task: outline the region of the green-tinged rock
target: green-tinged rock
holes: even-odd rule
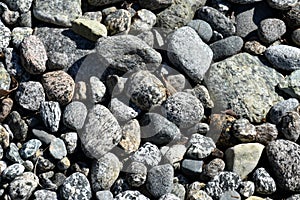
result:
[[[282,99],[275,91],[275,86],[283,80],[283,76],[271,68],[263,64],[258,58],[247,53],[240,53],[222,61],[213,64],[210,69],[206,77],[207,77],[205,81],[211,96],[215,104],[215,108],[217,112],[224,110],[231,109],[239,116],[249,119],[250,122],[258,123],[263,121],[272,105],[282,100]]]
[[[242,179],[246,178],[249,173],[251,173],[258,163],[264,148],[264,145],[257,143],[247,143],[245,144],[240,144],[233,147],[227,149],[225,153],[226,159],[226,164],[228,169],[238,174]]]
[[[74,20],[72,24],[72,30],[76,33],[92,41],[96,41],[101,37],[106,37],[107,35],[107,30],[105,26],[98,21],[94,20],[87,19],[81,18],[77,18],[79,19]]]
[[[281,82],[280,82],[279,86],[280,90],[281,90],[291,96],[291,97],[298,98],[300,97],[300,70],[295,70],[297,71],[294,71]]]
[[[9,74],[6,70],[3,64],[1,62],[0,64],[0,89],[7,90],[9,90],[11,81],[10,75]]]

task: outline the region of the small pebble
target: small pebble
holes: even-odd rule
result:
[[[22,164],[24,162],[20,156],[18,147],[17,147],[15,143],[10,143],[8,150],[6,153],[6,158],[13,162],[13,163],[17,163]]]
[[[12,42],[14,46],[14,47],[19,48],[20,44],[22,43],[23,39],[31,35],[32,35],[33,31],[33,29],[29,27],[17,27],[13,29],[11,33],[12,38]]]
[[[130,200],[134,199],[143,200],[151,200],[145,196],[138,191],[134,191],[128,190],[126,191],[125,191],[121,193],[116,196],[115,196],[114,200]]]
[[[159,198],[159,200],[180,200],[180,198],[175,195],[171,193],[168,193],[164,195]]]
[[[140,162],[144,164],[148,167],[153,167],[158,165],[162,158],[161,152],[160,151],[157,146],[151,143],[147,142],[142,146],[133,154],[131,158],[133,161]]]
[[[203,161],[199,160],[184,159],[182,162],[181,166],[181,170],[188,176],[197,176],[202,172],[203,164],[204,164]]]
[[[16,177],[24,173],[25,167],[23,165],[19,164],[13,164],[9,166],[2,172],[2,178],[10,181],[14,179]]]
[[[36,129],[32,129],[32,131],[33,135],[39,139],[41,141],[47,145],[49,145],[53,139],[54,140],[56,138],[55,136],[46,132],[42,130]]]
[[[130,34],[138,34],[136,33],[150,31],[155,24],[156,22],[156,15],[150,11],[145,9],[140,9],[142,10],[138,10],[134,16],[133,16],[131,25],[130,30]]]
[[[276,190],[276,185],[275,181],[264,168],[257,168],[253,174],[253,180],[255,184],[255,191],[261,194],[271,194],[275,192]]]
[[[20,155],[23,157],[21,158],[27,159],[35,155],[41,146],[42,144],[40,140],[36,139],[32,139],[23,144],[22,148],[20,150]]]
[[[128,33],[131,23],[131,15],[129,11],[122,9],[120,9],[110,14],[105,18],[104,23],[105,24],[110,35],[114,35],[118,33]]]
[[[245,42],[244,46],[244,50],[249,53],[256,55],[263,55],[266,49],[266,47],[258,42],[259,41],[248,41],[246,42]]]
[[[51,141],[49,148],[49,151],[52,156],[56,159],[61,159],[67,155],[67,152],[65,144],[66,143],[62,142],[64,141],[58,138],[55,138],[55,139]]]
[[[104,191],[100,191],[96,192],[96,196],[97,200],[105,200],[103,199],[108,200],[114,200],[113,195],[109,190],[102,190]]]
[[[117,98],[113,98],[112,100],[111,98],[110,106],[109,108],[111,112],[116,118],[119,121],[129,121],[129,120],[134,118],[138,116],[138,114],[135,110],[124,103]]]
[[[62,171],[67,170],[70,166],[71,165],[70,160],[66,157],[65,157],[61,159],[57,164],[58,169]]]
[[[0,24],[0,42],[1,40],[0,45],[0,49],[5,48],[7,48],[9,45],[11,38],[11,33],[10,29],[5,26],[1,21]]]
[[[122,128],[122,138],[119,144],[124,150],[126,153],[130,153],[135,152],[137,151],[140,145],[141,141],[141,133],[140,126],[137,120],[135,119],[127,122]]]
[[[219,200],[241,200],[241,197],[239,193],[233,190],[234,191],[226,191],[222,194],[220,196]]]
[[[221,172],[224,171],[225,167],[225,163],[222,159],[216,158],[214,159],[204,166],[203,171],[203,175],[209,179],[211,179],[216,176]]]
[[[60,106],[58,102],[50,101],[46,101],[41,103],[40,110],[41,117],[46,127],[52,132],[56,132],[58,131],[61,115],[61,111]]]

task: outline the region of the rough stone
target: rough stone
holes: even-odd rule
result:
[[[296,109],[299,104],[298,100],[294,98],[289,98],[289,99],[281,101],[276,104],[273,105],[275,106],[272,106],[269,112],[270,119],[271,123],[276,124],[278,124],[283,116],[288,112],[296,110]]]
[[[171,0],[139,0],[139,2],[141,6],[141,7],[151,10],[156,10],[160,9],[165,8],[171,5],[174,2]]]
[[[204,136],[199,134],[193,134],[190,139],[188,143],[188,149],[186,153],[188,157],[196,159],[201,159],[205,158],[210,155],[212,151],[216,148],[216,146],[213,140],[209,137]]]
[[[139,122],[135,119],[128,121],[122,128],[122,138],[119,144],[124,150],[127,153],[131,153],[137,151],[140,145],[141,141],[141,132]]]
[[[297,5],[293,7],[284,15],[284,19],[288,26],[292,28],[300,28],[300,4],[298,3]]]
[[[162,158],[161,152],[160,151],[157,146],[148,142],[147,142],[142,146],[132,155],[131,160],[136,162],[140,162],[144,164],[148,167],[153,167],[158,165]]]
[[[1,175],[1,176],[3,179],[11,181],[12,180],[16,177],[24,173],[25,167],[23,165],[19,164],[13,164],[9,166],[4,170],[3,171]]]
[[[64,142],[66,145],[67,153],[70,154],[74,153],[75,149],[76,149],[78,140],[78,136],[76,132],[68,132],[66,133],[61,135],[61,137],[64,141]]]
[[[279,86],[280,90],[281,90],[290,96],[294,98],[299,98],[300,94],[300,84],[299,80],[300,74],[300,70],[295,70],[289,75],[281,82],[280,82]]]
[[[276,185],[275,181],[269,174],[265,169],[266,168],[259,168],[255,170],[253,174],[253,180],[255,184],[255,191],[261,194],[271,194],[275,192],[276,190]]]
[[[206,22],[202,20],[196,19],[191,21],[186,25],[192,28],[197,32],[200,37],[205,43],[209,42],[213,34],[213,31],[210,25]]]
[[[242,142],[251,142],[255,141],[256,133],[257,135],[256,131],[255,126],[250,123],[247,119],[242,118],[235,120],[232,126],[232,129],[234,136]]]
[[[44,189],[39,189],[41,190],[36,190],[33,195],[35,200],[58,200],[57,194],[56,192]]]
[[[130,34],[135,34],[148,31],[151,31],[152,27],[156,24],[156,15],[150,11],[145,9],[140,9],[142,10],[138,10],[134,16],[133,16],[131,25],[130,30]],[[142,2],[144,2],[143,0]]]
[[[230,2],[240,4],[250,4],[262,1],[263,0],[229,0]]]
[[[120,2],[122,0],[88,0],[88,2],[90,5],[97,6],[102,6],[111,4]]]
[[[284,135],[286,139],[296,142],[298,139],[300,135],[300,117],[298,113],[294,111],[290,112],[288,112],[284,115],[283,115],[279,124],[279,128],[280,132]]]
[[[108,190],[102,190],[104,191],[100,191],[96,192],[96,196],[97,200],[105,200],[103,199],[108,200],[114,200],[113,194]]]
[[[129,200],[133,199],[144,200],[151,200],[145,196],[138,191],[126,190],[128,191],[125,191],[121,193],[116,196],[115,196],[114,200]]]
[[[184,145],[180,144],[175,144],[168,149],[164,155],[164,162],[165,162],[172,165],[175,169],[178,168],[179,168],[180,163],[183,159],[187,148]]]
[[[77,101],[73,101],[66,106],[63,115],[63,122],[65,126],[74,130],[78,130],[82,128],[84,125],[85,120],[88,113],[88,111],[85,105],[81,102]]]
[[[270,6],[270,7],[280,10],[289,10],[296,5],[298,1],[296,0],[267,0],[267,1]]]
[[[20,150],[20,155],[25,159],[29,158],[35,155],[41,146],[42,144],[40,140],[36,139],[32,139],[23,144],[22,148]]]
[[[127,168],[126,171],[127,172],[126,176],[126,180],[130,186],[135,187],[139,187],[143,185],[146,181],[147,175],[147,168],[143,163],[137,162],[131,162]]]
[[[257,132],[255,141],[263,144],[266,145],[270,142],[276,139],[277,139],[278,133],[276,126],[276,125],[269,123],[263,123],[265,124],[258,125],[255,127]]]
[[[208,177],[208,179],[211,179],[216,176],[221,172],[224,171],[225,167],[225,163],[222,159],[218,158],[215,158],[206,165],[205,165],[203,169],[203,173],[204,177]]]
[[[293,42],[297,45],[300,46],[300,28],[296,29],[292,32],[292,33],[291,37]]]
[[[255,191],[255,186],[254,182],[250,181],[244,181],[243,183],[242,181],[238,190],[241,195],[246,198],[247,198],[253,195]]]
[[[159,198],[159,200],[180,200],[180,198],[175,195],[171,193],[168,193],[164,195]]]
[[[138,116],[138,113],[132,108],[125,104],[117,98],[116,98],[111,99],[111,100],[109,108],[111,112],[116,118],[119,121],[128,121]]]
[[[46,127],[47,128],[52,132],[56,132],[58,131],[61,115],[61,111],[60,106],[58,102],[50,101],[46,101],[41,103],[40,110],[41,117]]]
[[[241,200],[241,197],[239,193],[234,190],[228,190],[230,191],[225,191],[225,192],[221,194],[219,200]]]
[[[268,44],[274,42],[279,39],[280,39],[280,37],[284,35],[286,31],[286,26],[284,22],[282,20],[274,18],[269,18],[261,21],[258,30],[258,34],[261,41],[266,43]]]
[[[33,29],[29,27],[17,27],[13,29],[11,33],[12,38],[12,42],[14,46],[14,47],[19,48],[20,45],[24,39],[25,38],[31,35],[32,35],[33,31]]]
[[[110,14],[105,18],[104,23],[105,24],[110,35],[120,34],[124,34],[128,33],[130,28],[131,22],[131,13],[128,11],[124,9],[118,9],[118,10]]]
[[[19,151],[17,150],[19,150],[15,143],[11,143],[10,142],[9,147],[6,153],[6,158],[15,163],[19,163],[20,164],[24,163],[24,162],[20,156]]]
[[[8,121],[7,122],[9,127],[13,133],[15,138],[18,140],[23,141],[26,139],[28,130],[28,127],[25,121],[21,118],[20,114],[16,111],[14,111],[10,113],[8,117]]]
[[[9,28],[7,28],[0,20],[0,42],[1,40],[0,45],[0,49],[7,48],[9,45],[11,38],[11,32]]]

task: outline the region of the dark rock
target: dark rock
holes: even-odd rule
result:
[[[210,25],[206,22],[202,20],[196,19],[191,21],[186,25],[189,26],[195,30],[203,41],[206,43],[210,40],[213,34],[213,31]]]
[[[266,168],[257,168],[253,174],[253,180],[255,184],[255,191],[261,194],[271,194],[275,192],[276,190],[276,185],[275,181],[269,174],[265,169]]]
[[[296,110],[296,109],[299,104],[298,100],[294,98],[292,98],[279,102],[272,107],[269,112],[269,116],[271,123],[278,124],[283,116],[288,112]]]
[[[288,112],[284,115],[283,115],[279,124],[279,128],[280,132],[284,135],[286,139],[296,142],[298,139],[300,135],[300,117],[298,113],[294,111],[290,112]]]
[[[274,18],[269,18],[261,21],[258,30],[259,39],[260,38],[262,42],[269,43],[267,44],[274,42],[279,39],[280,39],[280,37],[284,35],[286,31],[286,26],[284,22],[282,20]]]
[[[13,133],[15,138],[21,141],[24,141],[26,139],[28,130],[28,127],[25,121],[21,118],[20,114],[16,111],[14,111],[9,114],[7,122],[9,126],[9,127]]]

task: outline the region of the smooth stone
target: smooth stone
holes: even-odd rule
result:
[[[97,77],[95,76],[91,76],[90,79],[90,88],[91,90],[93,103],[97,104],[98,103],[102,102],[104,99],[104,98],[106,91],[106,87],[102,81]]]
[[[172,146],[164,153],[164,159],[163,157],[164,163],[166,163],[171,164],[175,169],[180,167],[180,163],[183,159],[187,148],[186,149],[185,145],[180,144],[176,144]]]
[[[144,164],[148,167],[150,167],[150,168],[158,165],[162,158],[161,152],[160,151],[157,146],[151,143],[147,142],[139,148],[131,157],[131,160],[135,162],[140,162]]]
[[[170,37],[167,49],[168,51],[168,57],[173,64],[179,69],[184,71],[191,79],[197,83],[201,82],[211,63],[213,55],[213,53],[209,46],[204,43],[194,29],[188,26],[186,26],[176,30]]]
[[[32,131],[33,135],[39,139],[41,141],[47,145],[49,145],[53,139],[54,140],[56,137],[54,135],[50,134],[45,131],[37,129],[32,129]]]
[[[241,178],[241,179],[245,179],[248,175],[250,173],[254,170],[258,163],[262,154],[262,152],[264,149],[264,145],[257,143],[249,143],[245,144],[239,144],[226,150],[225,152],[227,169],[238,174]]]
[[[22,148],[20,150],[20,155],[25,159],[27,159],[33,156],[37,153],[39,149],[42,145],[42,142],[40,140],[36,139],[32,139],[23,144]]]
[[[196,19],[191,21],[186,25],[192,28],[197,32],[200,37],[205,43],[209,42],[213,34],[213,31],[210,25],[206,22],[202,20]]]
[[[249,119],[250,122],[256,122],[258,123],[265,119],[268,112],[272,105],[273,105],[283,99],[275,92],[275,86],[283,79],[282,75],[269,67],[265,66],[258,58],[246,53],[240,53],[224,60],[213,64],[210,69],[205,82],[215,105],[219,110],[218,112],[230,109],[240,116]]]
[[[274,18],[269,18],[261,21],[258,30],[258,34],[261,41],[266,43],[268,44],[274,42],[279,39],[285,34],[286,30],[286,26],[284,22],[284,21]]]
[[[46,127],[47,128],[52,132],[56,132],[58,131],[61,117],[61,111],[60,106],[58,102],[50,101],[46,101],[41,103],[40,110],[41,117]]]
[[[241,197],[239,193],[234,190],[232,191],[226,191],[222,194],[220,196],[219,200],[241,200]]]
[[[56,159],[61,159],[67,155],[67,152],[65,144],[62,139],[57,138],[53,140],[52,140],[49,147],[49,151],[52,156]]]
[[[181,168],[182,172],[186,174],[188,176],[197,176],[201,174],[204,162],[200,160],[194,160],[188,159],[184,159],[181,164]]]
[[[66,106],[64,111],[63,114],[63,121],[64,125],[71,129],[76,130],[80,130],[84,125],[86,117],[88,113],[88,111],[86,106],[84,103],[77,101],[73,101]]]
[[[268,47],[265,52],[266,57],[275,69],[283,70],[288,71],[294,71],[298,69],[300,69],[300,49],[292,46],[284,45],[276,45],[274,46]]]
[[[255,170],[253,174],[253,180],[255,184],[255,190],[257,193],[264,194],[271,194],[275,192],[276,190],[276,185],[275,181],[265,169],[266,168],[259,168]]]
[[[278,124],[283,116],[288,112],[296,110],[299,104],[298,100],[295,98],[289,98],[289,99],[281,101],[273,105],[269,111],[269,114],[270,122],[274,124]]]
[[[102,190],[104,191],[100,191],[96,192],[96,196],[97,200],[114,200],[113,194],[108,190]]]

